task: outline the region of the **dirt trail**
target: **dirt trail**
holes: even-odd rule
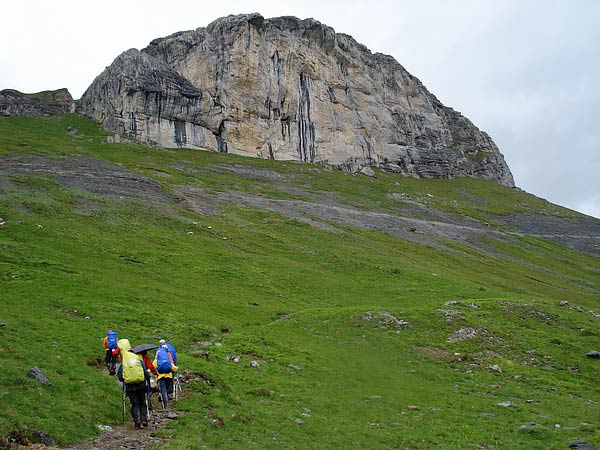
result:
[[[183,414],[170,405],[169,410],[163,410],[159,408],[151,415],[148,428],[135,429],[132,419],[128,414],[125,422],[117,426],[103,426],[104,430],[99,435],[69,447],[53,447],[51,437],[45,435],[49,442],[43,443],[31,443],[28,439],[18,432],[12,433],[11,439],[7,442],[0,439],[0,448],[8,448],[12,450],[121,450],[125,449],[146,450],[152,450],[162,443],[168,441],[170,437],[161,430],[171,421],[175,420]]]
[[[166,442],[169,438],[159,431],[169,422],[178,418],[182,414],[171,407],[170,411],[155,411],[153,418],[155,420],[150,420],[148,428],[135,429],[130,417],[127,418],[124,424],[103,432],[99,435],[80,444],[60,450],[121,450],[125,449],[148,450],[153,449],[159,444]]]

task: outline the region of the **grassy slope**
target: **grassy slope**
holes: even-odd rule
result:
[[[178,346],[183,367],[202,372],[212,383],[193,382],[189,395],[177,406],[190,412],[167,431],[175,436],[167,448],[477,448],[564,448],[569,440],[582,439],[600,446],[596,361],[583,357],[600,344],[599,320],[586,311],[598,308],[599,259],[528,236],[508,243],[493,242],[495,257],[452,242],[453,252],[426,247],[378,233],[348,228],[332,233],[268,212],[229,207],[219,215],[199,216],[173,206],[169,212],[131,203],[115,203],[82,191],[67,190],[48,178],[11,176],[14,188],[0,193],[0,217],[7,221],[0,231],[0,282],[2,295],[0,397],[0,436],[16,428],[44,430],[65,445],[97,432],[96,425],[120,421],[120,392],[113,379],[97,369],[97,359],[102,357],[101,339],[109,326],[136,343],[166,335]],[[281,197],[289,195],[218,168],[213,164],[245,164],[293,174],[299,187],[329,191],[350,202],[393,209],[399,206],[385,195],[397,191],[445,209],[488,221],[488,214],[538,210],[567,217],[573,213],[523,193],[479,180],[411,180],[383,173],[375,180],[336,171],[315,173],[310,166],[183,150],[161,152],[138,145],[101,145],[103,135],[93,123],[75,116],[40,119],[0,119],[0,158],[14,152],[59,155],[82,154],[117,162],[168,185],[189,183],[218,190],[234,189]],[[403,327],[386,329],[376,313],[384,309],[409,323]],[[210,346],[211,360],[196,358],[197,342],[209,339],[223,343],[223,347]],[[46,388],[25,375],[36,364],[54,383]],[[459,328],[477,329],[475,338],[452,343],[446,341]],[[583,311],[557,306],[562,299],[583,307]],[[226,362],[225,355],[242,354],[242,363]],[[68,136],[66,126],[76,126],[83,136]],[[449,322],[439,309],[459,311]],[[259,371],[246,367],[252,358],[261,362]],[[526,421],[540,426],[525,431],[519,428]],[[506,409],[496,404],[509,399],[515,405]],[[174,167],[198,168],[192,175]],[[486,368],[498,364],[502,374]],[[376,316],[366,321],[367,310]],[[449,300],[462,303],[443,306]]]

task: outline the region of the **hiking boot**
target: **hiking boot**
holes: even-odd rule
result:
[[[147,421],[143,421],[141,425],[141,426],[145,428],[148,427],[148,423]]]
[[[136,430],[137,429],[141,429],[141,424],[138,422],[136,422],[134,426]]]

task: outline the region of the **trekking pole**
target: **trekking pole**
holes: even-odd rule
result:
[[[146,382],[146,403],[147,415],[150,420],[151,417],[152,421],[152,422],[156,429],[157,420],[156,422],[156,417],[154,413],[154,409],[152,403],[152,389],[151,376]]]
[[[125,422],[125,408],[126,410],[125,401],[125,384],[123,381],[122,386],[122,421]]]
[[[175,377],[175,381],[174,385],[175,389],[174,388],[175,394],[175,398],[176,402],[179,398],[179,395],[182,391],[182,389],[178,372],[176,372]]]

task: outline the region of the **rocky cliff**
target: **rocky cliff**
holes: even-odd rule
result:
[[[61,114],[74,112],[74,104],[72,96],[67,89],[62,89],[51,91],[45,91],[33,94],[25,94],[15,90],[10,89],[0,90],[0,116],[41,116],[53,114]]]
[[[142,51],[131,49],[120,55],[90,86],[81,99],[80,111],[112,130],[146,142],[169,147],[201,148],[267,158],[329,163],[354,171],[368,165],[415,177],[441,177],[478,176],[512,187],[514,182],[509,169],[493,141],[458,112],[441,104],[421,83],[390,56],[371,52],[348,35],[336,34],[333,29],[311,19],[302,20],[292,17],[265,19],[259,14],[222,17],[204,28],[177,33],[154,41]]]

